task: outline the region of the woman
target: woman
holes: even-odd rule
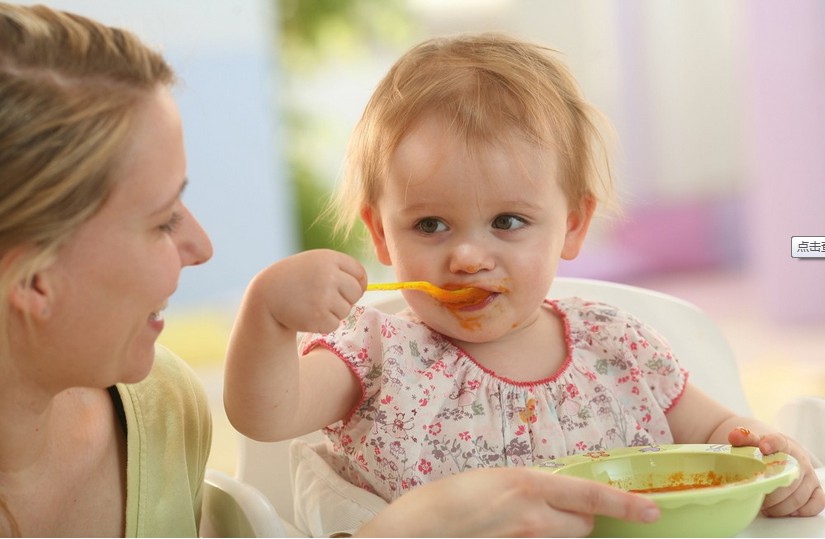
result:
[[[154,344],[163,327],[162,310],[176,288],[181,268],[206,262],[212,255],[210,240],[180,199],[186,184],[186,164],[179,113],[169,91],[175,76],[165,60],[130,34],[78,16],[41,7],[0,5],[0,327],[0,534],[34,536],[197,536],[202,481],[211,441],[210,418],[202,386],[183,361]],[[404,496],[360,532],[366,535],[466,535],[585,534],[597,513],[638,520],[654,520],[659,513],[649,500],[598,485],[528,470],[485,470],[452,477]]]
[[[40,7],[27,8],[3,5],[0,11],[0,255],[3,333],[0,366],[0,492],[8,530],[25,535],[195,535],[202,479],[212,437],[206,398],[191,369],[167,352],[154,347],[163,325],[162,310],[177,286],[180,268],[210,259],[210,240],[180,200],[187,177],[180,118],[169,89],[175,76],[163,59],[130,35],[81,18]]]

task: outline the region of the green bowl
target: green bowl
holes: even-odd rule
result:
[[[765,456],[755,447],[733,447],[729,445],[676,444],[668,445],[621,448],[580,454],[541,462],[536,467],[555,473],[594,480],[627,490],[638,491],[656,501],[662,516],[656,523],[643,524],[596,516],[592,537],[731,537],[744,529],[757,515],[766,495],[778,488],[790,485],[800,474],[797,461],[789,455],[781,453]]]

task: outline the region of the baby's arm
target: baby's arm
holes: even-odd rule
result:
[[[689,383],[678,403],[666,415],[676,443],[729,443],[735,446],[753,445],[759,448],[764,455],[782,451],[796,458],[800,466],[800,478],[787,488],[778,489],[766,497],[762,509],[767,516],[812,516],[825,509],[825,496],[813,468],[808,451],[797,442],[783,435],[768,425],[755,419],[737,415]]]
[[[264,441],[276,441],[308,433],[343,418],[359,401],[361,390],[359,382],[344,363],[326,349],[317,349],[299,360],[296,341],[298,332],[329,332],[335,330],[364,292],[366,285],[366,272],[359,262],[345,254],[329,250],[313,250],[288,257],[268,267],[254,277],[245,294],[228,346],[224,387],[224,403],[228,419],[238,431],[251,438]]]

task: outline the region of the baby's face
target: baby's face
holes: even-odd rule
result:
[[[405,292],[406,300],[426,325],[456,340],[477,343],[490,341],[519,332],[536,320],[561,258],[574,258],[577,254],[589,224],[590,212],[571,211],[559,183],[556,153],[518,140],[506,145],[485,145],[470,151],[462,139],[449,132],[440,120],[433,118],[422,122],[402,140],[391,160],[389,177],[377,206],[364,214],[380,261],[394,267],[398,280],[425,280],[446,288],[479,287],[495,293],[477,305],[457,307],[443,304],[421,292]]]

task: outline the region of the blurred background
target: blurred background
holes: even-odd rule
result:
[[[502,31],[561,50],[588,97],[613,121],[620,142],[615,168],[624,215],[598,221],[582,255],[559,269],[562,275],[611,279],[672,293],[697,304],[719,323],[734,348],[754,415],[770,423],[782,402],[799,394],[825,395],[825,291],[825,261],[791,258],[791,236],[825,236],[821,206],[825,198],[825,3],[813,0],[383,0],[43,0],[49,5],[87,15],[130,29],[162,49],[182,79],[176,91],[186,129],[190,184],[185,200],[213,238],[216,255],[208,265],[187,269],[167,312],[167,329],[160,340],[195,366],[208,388],[215,418],[215,438],[211,466],[231,472],[235,465],[235,436],[222,411],[221,381],[225,344],[243,289],[254,274],[271,262],[300,250],[331,245],[371,261],[359,245],[332,242],[327,224],[315,218],[338,177],[348,137],[375,85],[398,56],[414,43],[431,36],[483,30]]]

